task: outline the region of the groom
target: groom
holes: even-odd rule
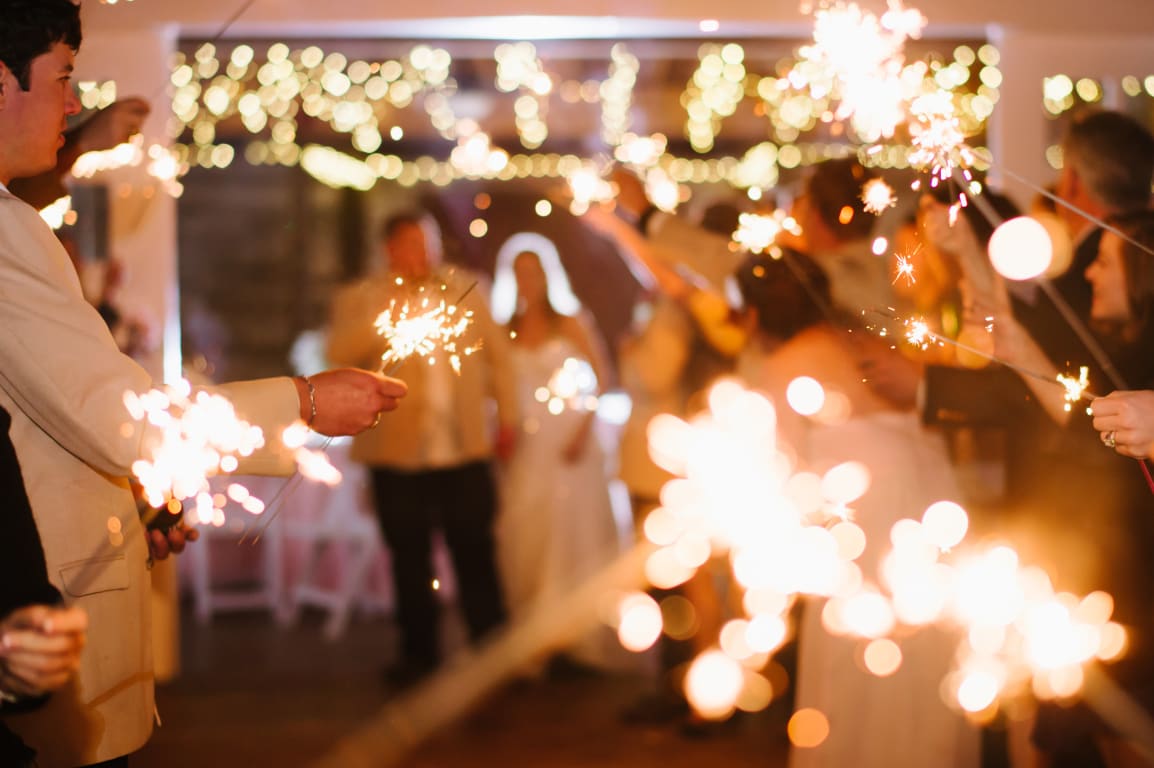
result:
[[[5,718],[4,723],[38,751],[40,768],[72,768],[85,765],[120,765],[148,739],[154,714],[149,598],[148,549],[128,480],[149,427],[125,429],[124,391],[144,392],[154,385],[148,373],[119,352],[101,317],[85,300],[68,255],[34,210],[7,191],[12,179],[37,175],[54,167],[67,117],[80,111],[69,80],[81,39],[79,8],[69,0],[0,0],[0,330],[0,407],[12,415],[11,435],[42,544],[50,579],[68,604],[82,608],[90,618],[89,638],[76,678],[39,711]],[[298,418],[327,435],[355,434],[375,424],[381,412],[394,409],[406,390],[404,383],[365,371],[347,369],[322,373],[307,379],[278,378],[230,384],[217,389],[233,403],[239,415],[271,436]],[[244,463],[243,472],[288,474],[293,465],[286,451],[270,447]]]

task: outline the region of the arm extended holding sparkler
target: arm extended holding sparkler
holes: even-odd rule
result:
[[[373,372],[352,368],[342,368],[294,379],[300,404],[300,418],[314,431],[327,436],[353,435],[375,426],[381,413],[396,410],[399,401],[407,392],[407,386],[403,381]]]

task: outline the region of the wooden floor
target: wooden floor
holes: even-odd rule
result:
[[[227,768],[231,766],[305,766],[325,754],[339,739],[376,716],[394,695],[380,681],[380,669],[391,660],[396,635],[391,623],[381,618],[355,621],[341,641],[325,642],[316,616],[291,629],[279,628],[263,613],[219,616],[208,626],[185,619],[182,678],[157,689],[158,709],[163,722],[148,746],[132,759],[133,768]],[[463,718],[446,726],[395,764],[411,768],[442,768],[500,766],[571,768],[582,766],[676,768],[719,764],[731,768],[774,768],[785,765],[784,719],[777,711],[742,717],[701,738],[675,728],[623,724],[619,714],[649,687],[642,675],[597,676],[569,675],[526,682],[506,682]]]

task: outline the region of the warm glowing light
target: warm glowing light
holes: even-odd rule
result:
[[[913,254],[909,255],[895,254],[896,263],[895,272],[895,276],[892,283],[895,283],[904,276],[907,280],[907,284],[912,286],[916,281],[914,274],[914,267],[912,261]]]
[[[796,711],[789,720],[787,730],[791,744],[798,748],[813,748],[821,745],[829,736],[830,725],[825,715],[816,709],[804,708]]]
[[[618,604],[618,637],[624,648],[636,652],[641,652],[651,647],[660,636],[662,629],[662,616],[660,607],[651,597],[643,593],[632,593],[623,597]]]
[[[866,212],[879,215],[887,209],[896,205],[897,199],[893,189],[883,179],[875,178],[868,181],[863,185],[861,197]]]
[[[739,216],[739,225],[733,236],[733,241],[741,247],[753,253],[759,253],[767,251],[773,246],[779,234],[784,231],[798,236],[801,232],[800,226],[780,208],[771,215],[762,215],[743,213]]]
[[[450,304],[443,298],[436,300],[426,296],[419,299],[407,300],[399,304],[394,300],[387,309],[378,316],[374,324],[378,334],[385,338],[390,347],[382,357],[382,368],[399,363],[415,355],[433,360],[432,354],[440,352],[448,356],[449,362],[455,371],[459,372],[462,357],[471,355],[476,347],[458,348],[459,340],[471,324],[473,315],[471,310],[461,311],[456,304]]]
[[[1028,280],[1042,274],[1049,267],[1053,257],[1053,246],[1045,226],[1032,218],[1023,216],[1007,220],[997,227],[990,239],[988,247],[991,262],[1000,275],[1012,280]]]
[[[799,414],[805,416],[811,416],[818,413],[823,407],[825,399],[825,393],[821,384],[813,378],[804,376],[796,378],[789,383],[786,393],[787,400],[792,409]]]
[[[261,429],[239,418],[230,402],[224,397],[204,391],[193,392],[186,381],[176,386],[150,390],[143,394],[125,392],[124,403],[133,419],[156,428],[147,432],[142,452],[144,457],[133,463],[132,470],[141,486],[145,500],[153,507],[162,507],[171,500],[186,500],[209,492],[208,479],[225,471],[230,464],[224,460],[250,455],[265,444]],[[211,495],[207,504],[211,508]]]
[[[863,661],[867,670],[872,674],[878,677],[887,677],[895,673],[902,663],[902,653],[900,647],[891,640],[882,638],[871,641],[866,647],[863,657]]]
[[[1084,399],[1089,384],[1088,379],[1088,366],[1080,366],[1077,378],[1063,374],[1058,374],[1056,380],[1064,389],[1064,410],[1069,412],[1073,405]]]
[[[713,650],[702,653],[691,664],[685,679],[685,691],[687,699],[697,712],[705,717],[713,719],[724,719],[736,708],[736,703],[744,684],[744,674],[741,665],[721,651]]]
[[[942,550],[949,550],[958,545],[964,537],[968,529],[968,517],[964,509],[959,505],[951,501],[939,501],[929,506],[923,515],[922,521],[925,533],[932,543]]]

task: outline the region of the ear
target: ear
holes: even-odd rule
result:
[[[4,62],[0,60],[0,112],[6,107],[6,99],[8,92],[15,80],[10,70]]]

